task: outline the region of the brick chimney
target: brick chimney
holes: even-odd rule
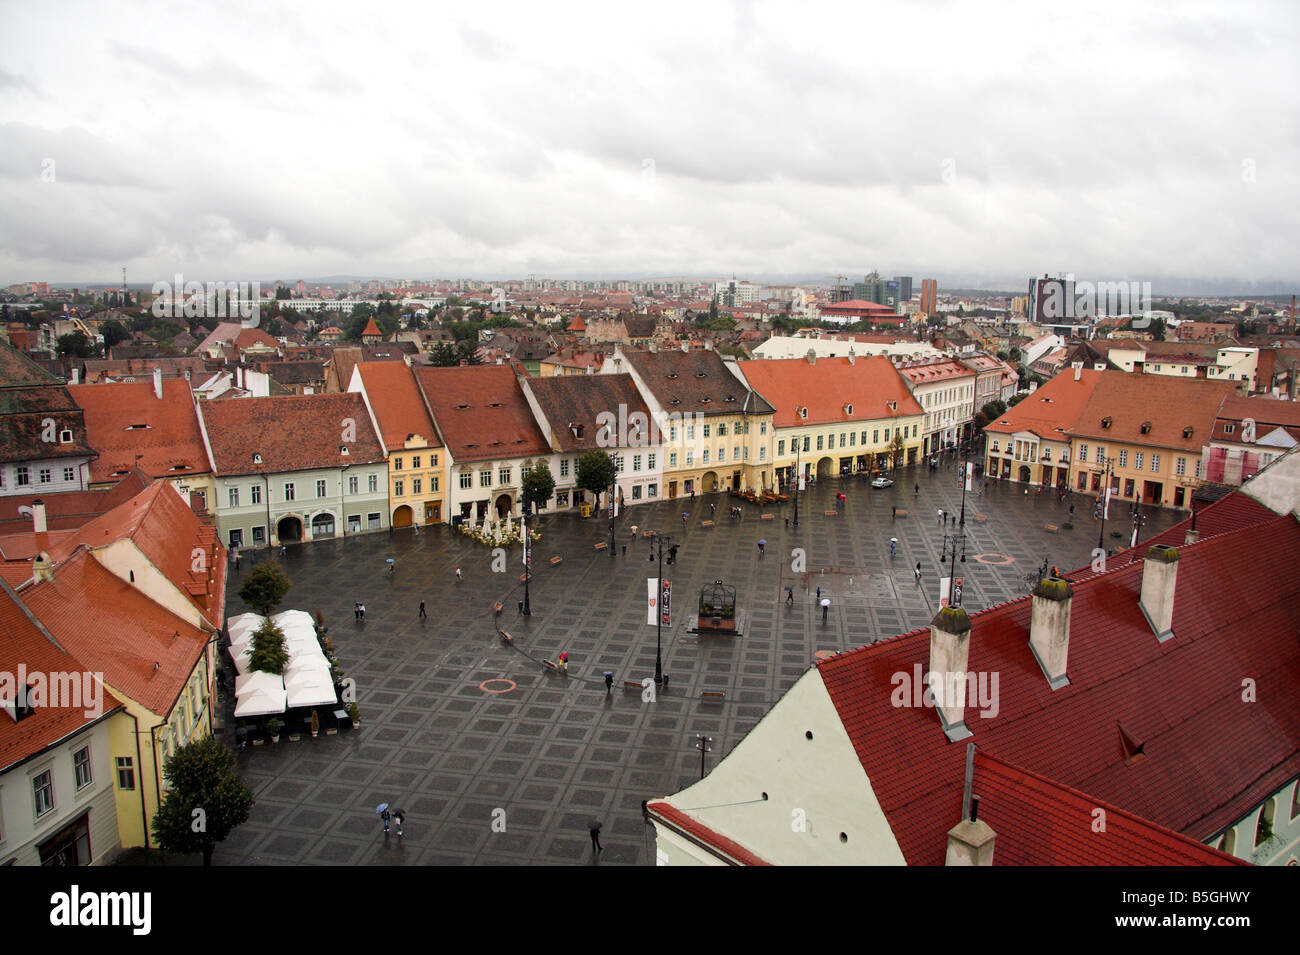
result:
[[[945,735],[953,742],[973,735],[964,723],[967,671],[971,625],[969,617],[963,608],[945,607],[936,614],[931,623],[931,632],[928,682]]]
[[[1139,607],[1161,643],[1173,637],[1172,620],[1177,572],[1178,552],[1176,548],[1163,545],[1154,545],[1149,549],[1144,562]]]
[[[1031,650],[1053,690],[1068,685],[1067,668],[1071,607],[1073,592],[1069,582],[1056,576],[1041,579],[1033,591],[1029,642]]]

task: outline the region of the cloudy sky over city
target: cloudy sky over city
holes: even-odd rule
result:
[[[4,2],[0,8],[0,281],[108,283],[172,278],[286,280],[338,275],[431,278],[722,276],[817,279],[868,272],[937,276],[946,283],[1022,289],[1031,274],[1072,273],[1084,280],[1152,280],[1156,290],[1205,286],[1292,292],[1300,277],[1299,3],[1268,3],[971,3],[697,3],[249,4]]]

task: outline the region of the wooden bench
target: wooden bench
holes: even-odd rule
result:
[[[599,551],[607,548],[608,546],[607,542],[602,541],[594,545],[594,550]]]
[[[977,513],[973,516],[973,520],[981,523],[986,522],[987,518],[986,515]]]
[[[773,520],[774,515],[770,514],[760,514],[760,520],[767,521]]]
[[[907,517],[909,513],[907,509],[897,509],[894,513],[894,517],[902,518]]]
[[[1059,527],[1054,524],[1048,523],[1043,526],[1045,530],[1050,533],[1059,533]]]
[[[629,680],[623,681],[624,690],[640,693],[644,688],[641,682]]]
[[[825,516],[832,517],[838,516],[839,511],[834,509],[829,509],[824,512]]]
[[[726,695],[724,691],[714,690],[706,690],[701,692],[700,697],[703,702],[714,703],[720,703],[725,701]]]
[[[550,558],[550,565],[559,565],[562,561],[562,557],[557,555]]]
[[[706,528],[711,528],[715,525],[713,520],[700,520],[700,526]]]
[[[640,536],[644,539],[651,538],[655,537],[656,533],[657,532],[648,530],[641,532]]]

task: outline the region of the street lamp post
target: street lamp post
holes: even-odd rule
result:
[[[530,542],[530,537],[528,525],[528,519],[530,515],[530,500],[525,496],[523,504],[523,514],[522,519],[524,564],[525,568],[524,577],[525,589],[522,614],[526,616],[531,615],[529,586],[531,577]]]
[[[1134,504],[1132,537],[1130,546],[1133,548],[1137,547],[1138,537],[1141,529],[1145,522],[1145,518],[1141,510],[1141,502],[1139,501]]]
[[[801,437],[795,436],[796,452],[796,464],[793,493],[794,497],[794,513],[793,524],[796,529],[799,525],[799,491],[801,480],[802,480],[800,466]]]
[[[966,489],[970,446],[967,444],[962,447],[963,459],[959,467],[962,494],[958,525],[956,533],[944,535],[940,561],[950,558],[949,601],[949,607],[955,606],[955,569],[959,545],[961,552],[961,562],[966,563],[965,505]],[[951,545],[951,558],[946,552]]]
[[[659,603],[656,609],[656,632],[657,638],[656,649],[655,682],[656,686],[662,686],[665,680],[662,669],[663,570],[663,549],[665,540],[669,543],[669,559],[670,565],[674,560],[674,548],[672,544],[672,538],[655,534],[652,543],[649,558],[651,562],[655,562],[657,550],[658,569],[656,594]]]
[[[608,547],[611,558],[615,558],[615,533],[614,526],[615,504],[616,481],[620,463],[617,455],[609,454],[611,465],[611,478],[609,508],[609,543]]]
[[[1104,537],[1104,526],[1107,515],[1111,483],[1111,471],[1116,459],[1112,457],[1104,457],[1104,469],[1102,473],[1103,483],[1101,490],[1101,509],[1099,535],[1097,548],[1105,552]]]

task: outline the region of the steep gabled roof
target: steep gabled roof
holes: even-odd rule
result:
[[[382,440],[389,451],[401,451],[409,434],[423,435],[431,447],[440,447],[441,443],[426,408],[413,370],[403,362],[364,362],[354,366],[361,376],[370,405],[378,421]]]
[[[103,675],[103,681],[120,695],[135,701],[159,716],[166,715],[185,686],[211,635],[169,612],[131,585],[115,576],[83,549],[55,569],[54,579],[30,586],[21,597],[54,637],[83,668]]]
[[[623,418],[630,433],[633,424],[645,423],[645,431],[634,438],[645,446],[661,444],[662,436],[629,374],[562,376],[527,380],[527,386],[532,392],[551,429],[557,452],[576,452],[605,447],[625,446],[620,443],[625,436],[616,432],[602,437],[598,421],[605,412],[619,417],[621,408],[626,410]],[[639,413],[643,417],[634,421],[631,416]],[[575,435],[575,428],[580,428],[582,437]]]
[[[721,357],[714,351],[706,349],[671,349],[657,352],[641,351],[621,351],[622,357],[629,363],[666,413],[715,415],[770,414],[775,410],[760,394],[749,389],[727,369]],[[615,370],[627,371],[626,367]]]
[[[923,414],[923,410],[911,394],[890,360],[883,356],[846,358],[817,358],[815,365],[803,359],[767,359],[739,362],[740,369],[751,386],[776,408],[774,423],[778,429],[806,425],[886,419]],[[797,409],[807,407],[806,419],[797,414]],[[851,406],[852,415],[845,409]]]
[[[212,453],[215,474],[223,476],[275,473],[381,462],[385,456],[361,396],[355,392],[318,395],[247,398],[218,402],[203,402],[200,407]],[[254,462],[254,454],[261,455],[261,464]]]
[[[440,367],[422,366],[416,370],[417,380],[448,450],[456,462],[464,462],[525,457],[550,453],[550,449],[532,414],[511,367],[503,365]]]
[[[22,664],[29,674],[80,674],[88,668],[60,647],[9,586],[0,579],[0,670],[16,679]],[[82,706],[56,706],[47,696],[46,705],[36,706],[33,714],[16,723],[7,715],[0,714],[0,773],[20,761],[38,753],[99,718],[97,714],[86,715],[90,700],[81,700]],[[107,715],[122,704],[111,692],[101,686],[100,712]]]
[[[91,462],[91,481],[97,483],[119,480],[137,466],[152,477],[171,478],[210,472],[189,382],[178,378],[162,380],[163,398],[156,397],[152,383],[123,383],[68,386],[74,400],[84,411],[89,442],[99,453]]]
[[[1120,371],[1104,371],[1075,423],[1066,429],[1072,436],[1182,450],[1198,455],[1212,433],[1215,420],[1224,398],[1234,387],[1234,382],[1194,379],[1151,374],[1132,374]]]
[[[1300,650],[1294,636],[1300,624],[1300,580],[1291,574],[1261,573],[1258,553],[1268,553],[1276,567],[1292,567],[1300,560],[1300,525],[1293,517],[1270,515],[1247,529],[1181,547],[1171,640],[1159,643],[1138,604],[1144,564],[1130,564],[1074,581],[1067,686],[1053,692],[1028,646],[1030,596],[973,615],[968,670],[998,677],[997,713],[981,719],[978,706],[967,705],[966,723],[983,751],[1196,840],[1211,838],[1300,773]],[[933,709],[893,705],[894,676],[929,667],[929,628],[842,654],[817,666],[908,864],[942,864],[946,832],[956,818],[951,795],[963,776],[964,746],[948,743]],[[1126,755],[1120,728],[1144,744],[1141,755]],[[1242,704],[1244,677],[1254,679],[1258,703]]]
[[[1074,370],[1068,368],[1027,396],[986,427],[987,431],[1003,434],[1030,432],[1045,440],[1069,442],[1068,432],[1074,427],[1103,373],[1099,371],[1081,369],[1076,382]]]

